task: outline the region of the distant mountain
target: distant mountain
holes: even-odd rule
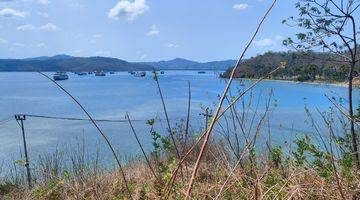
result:
[[[26,58],[23,60],[28,60],[26,61],[33,60],[58,60],[67,59],[74,58],[74,57],[64,54],[59,54],[61,55],[51,56],[53,57],[45,56],[30,58]]]
[[[151,70],[154,68],[149,65],[142,64],[130,63],[126,61],[114,58],[100,57],[73,57],[65,55],[58,55],[51,57],[42,57],[23,59],[0,59],[0,71],[93,71],[97,70],[114,71],[142,70]]]
[[[75,57],[67,55],[58,55],[50,57],[46,56],[22,59],[0,59],[0,71],[93,71],[97,70],[112,71],[116,71],[145,70],[149,71],[154,69],[161,70],[225,70],[233,66],[235,62],[234,60],[219,61],[202,63],[179,58],[167,61],[151,62],[127,62],[127,61],[115,58],[103,57]]]
[[[157,69],[162,70],[226,70],[231,67],[233,67],[236,61],[234,60],[215,61],[211,62],[204,62],[204,63],[188,60],[181,58],[175,58],[175,59],[167,61],[151,62],[146,62],[141,64],[145,64],[153,66]]]

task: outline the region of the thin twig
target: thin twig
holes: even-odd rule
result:
[[[170,122],[167,111],[164,99],[160,85],[156,71],[153,72],[154,76],[154,79],[157,84],[158,91],[161,99],[163,108],[167,123],[168,129],[168,131],[170,135],[172,141],[177,155],[179,160],[181,158],[180,153],[177,146],[175,138],[173,134],[172,128],[171,127]]]
[[[100,128],[95,121],[83,106],[76,98],[63,87],[47,75],[41,72],[37,72],[39,73],[43,76],[48,79],[61,89],[64,92],[79,106],[91,121],[94,126],[105,140],[113,155],[119,168],[120,172],[121,172],[123,181],[124,181],[125,187],[127,191],[130,198],[131,199],[133,199],[132,196],[130,189],[129,189],[125,174],[118,157],[108,138],[107,137]]]
[[[172,175],[170,179],[167,183],[164,189],[164,191],[168,190],[172,183],[176,177],[178,171],[180,167],[186,159],[195,148],[205,136],[206,134],[206,129],[199,138],[192,146],[179,162]],[[224,116],[227,111],[233,106],[235,105],[237,101],[241,99],[241,97],[242,97],[253,88],[262,80],[263,80],[267,77],[275,72],[281,68],[282,67],[277,67],[277,68],[270,72],[266,75],[261,78],[255,82],[246,89],[236,98],[229,104],[227,108],[222,111],[218,116],[216,120],[217,121],[223,116]],[[167,194],[166,194],[164,199],[166,199],[168,198]],[[165,194],[165,192],[162,193]]]
[[[188,137],[189,133],[189,123],[190,119],[191,103],[191,85],[189,80],[188,82],[188,102],[187,115],[185,127],[184,144],[183,148],[182,155],[186,152],[187,148]],[[188,172],[188,168],[186,164],[185,169],[187,174]]]
[[[161,180],[156,174],[150,162],[141,143],[133,126],[129,115],[127,112],[126,117],[127,119],[129,124],[136,139],[137,143],[138,143],[140,148],[147,163],[152,173],[157,180],[161,182]]]
[[[218,115],[219,115],[223,102],[228,91],[234,78],[235,73],[241,62],[243,57],[252,43],[260,29],[261,26],[272,9],[277,1],[278,0],[274,0],[270,7],[266,12],[264,16],[260,22],[255,32],[249,42],[246,46],[231,73],[231,75],[227,85],[225,88],[223,93],[220,99],[214,116],[205,136],[204,141],[201,148],[194,167],[188,186],[187,193],[186,191],[185,199],[188,200],[191,198],[191,194],[195,178],[200,165],[201,160],[203,156],[210,137],[211,133],[216,121]]]

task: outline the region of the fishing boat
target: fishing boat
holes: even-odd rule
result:
[[[84,76],[88,74],[85,72],[78,72],[77,74],[80,76]]]
[[[135,72],[134,75],[136,77],[145,77],[146,76],[146,72]]]
[[[164,74],[166,72],[162,71],[161,70],[160,74]]]
[[[203,71],[199,71],[198,74],[205,74],[207,72]]]
[[[115,72],[114,71],[110,71],[110,74],[115,74]]]
[[[95,71],[95,76],[106,76],[106,73],[103,71],[97,71],[96,73]]]
[[[53,79],[56,81],[65,80],[69,79],[69,76],[65,73],[67,72],[57,72],[53,75]]]

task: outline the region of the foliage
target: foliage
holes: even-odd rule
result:
[[[154,129],[155,119],[151,119],[147,121],[147,123],[151,128],[150,135],[151,133],[152,139],[152,143],[153,149],[151,153],[151,154],[153,158],[156,162],[157,164],[157,168],[160,174],[162,174],[165,180],[169,178],[169,174],[175,163],[175,160],[173,155],[171,154],[174,150],[173,146],[170,140],[166,137],[161,135],[156,131]],[[160,158],[167,154],[167,158],[165,161]]]
[[[347,80],[348,70],[347,65],[344,61],[343,63],[336,62],[332,59],[335,55],[328,53],[320,53],[308,51],[308,52],[290,52],[268,52],[262,55],[258,55],[242,62],[240,66],[235,73],[235,78],[259,78],[267,75],[269,71],[273,70],[274,66],[277,66],[281,61],[285,61],[287,64],[286,68],[277,71],[269,78],[302,81],[313,81],[317,80],[330,81],[335,81],[339,82]],[[222,77],[229,77],[231,71],[229,70],[222,74]],[[360,66],[358,63],[355,74],[360,74]]]
[[[296,165],[301,166],[311,165],[315,170],[317,170],[320,176],[326,178],[331,176],[332,172],[331,159],[327,153],[323,151],[318,147],[316,145],[312,144],[311,140],[309,136],[304,137],[296,140],[295,142],[296,146],[296,150],[292,152],[293,157],[294,156]]]

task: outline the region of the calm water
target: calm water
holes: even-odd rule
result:
[[[156,86],[149,73],[146,78],[136,78],[124,72],[104,77],[70,75],[70,80],[59,82],[77,98],[96,119],[108,119],[123,120],[127,111],[133,119],[140,120],[133,123],[146,149],[151,149],[151,138],[149,132],[149,127],[145,124],[145,120],[156,117],[164,118],[161,103]],[[336,86],[292,83],[273,81],[264,81],[254,88],[254,103],[259,99],[259,112],[264,111],[265,98],[272,89],[274,93],[273,103],[278,104],[270,119],[271,134],[274,142],[279,143],[293,139],[298,134],[310,132],[309,125],[305,122],[307,118],[304,109],[305,104],[313,112],[317,108],[322,111],[326,111],[331,104],[324,95],[346,98],[346,88]],[[86,118],[81,110],[65,95],[55,85],[36,73],[0,73],[0,122],[18,113],[52,116]],[[204,74],[197,74],[197,72],[177,71],[170,71],[159,76],[169,114],[173,125],[186,116],[187,100],[187,81],[191,81],[192,99],[191,113],[192,117],[191,128],[196,130],[203,126],[204,118],[199,115],[202,111],[200,106],[213,106],[226,83],[217,77],[215,72],[208,72]],[[25,122],[26,131],[30,152],[30,156],[35,157],[42,153],[51,152],[56,148],[74,148],[80,143],[84,142],[89,151],[94,151],[95,147],[106,157],[110,154],[91,124],[85,121],[69,121],[48,119],[28,118]],[[100,126],[108,136],[118,151],[123,155],[134,155],[140,152],[133,136],[127,123],[109,123],[101,122]],[[0,123],[0,160],[19,159],[20,152],[22,147],[20,129],[16,121],[12,120],[5,123]],[[249,83],[242,84],[235,80],[233,90],[245,88]],[[160,132],[165,130],[165,122],[157,122],[157,128]],[[356,90],[354,94],[356,106],[360,98],[360,91]]]

